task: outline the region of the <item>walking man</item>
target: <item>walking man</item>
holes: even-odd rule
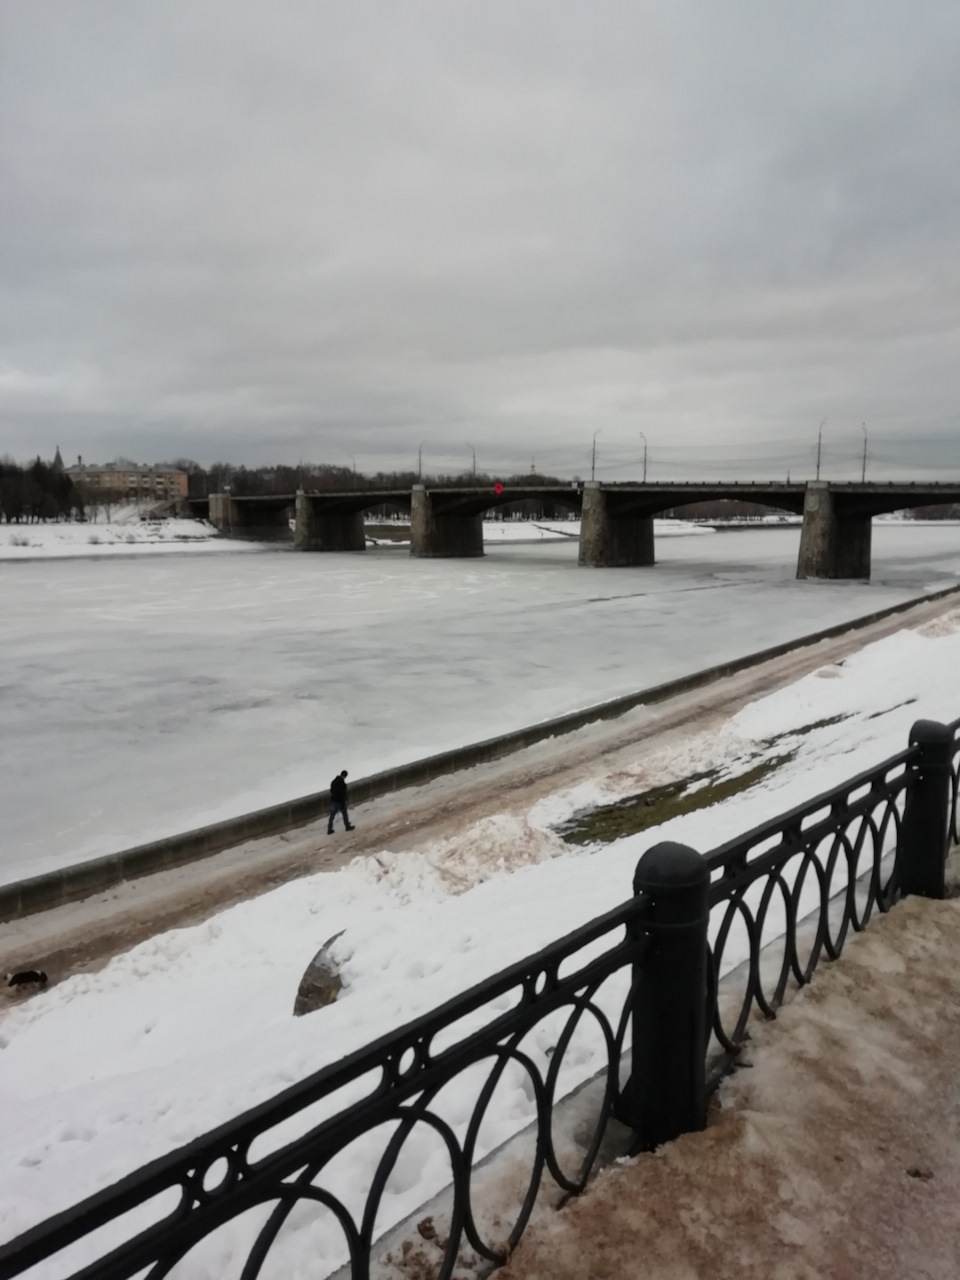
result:
[[[330,782],[330,807],[327,834],[333,834],[334,828],[334,820],[338,812],[342,814],[346,830],[350,831],[354,829],[349,820],[347,805],[347,794],[348,790],[346,780],[348,772],[344,770]]]

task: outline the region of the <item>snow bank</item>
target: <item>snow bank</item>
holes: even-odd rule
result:
[[[102,523],[0,524],[0,559],[20,560],[137,554],[177,551],[203,552],[220,551],[256,551],[262,549],[260,544],[222,538],[214,527],[206,522],[187,519],[171,519],[159,521],[141,521],[138,515],[126,512],[124,518]]]

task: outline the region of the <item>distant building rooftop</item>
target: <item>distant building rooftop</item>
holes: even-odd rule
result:
[[[186,475],[184,471],[173,466],[160,464],[140,464],[121,459],[102,464],[85,464],[80,461],[65,469],[67,474],[81,476],[91,473],[106,473],[148,475]]]

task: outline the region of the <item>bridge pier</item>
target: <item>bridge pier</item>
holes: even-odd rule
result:
[[[411,534],[410,555],[417,557],[470,557],[483,556],[483,514],[443,509],[444,496],[442,490],[429,494],[423,484],[413,485],[411,500]]]
[[[238,505],[232,498],[229,492],[211,494],[209,498],[208,519],[220,533],[230,533],[234,526],[242,524],[242,518],[239,513]]]
[[[296,496],[296,516],[294,538],[295,549],[303,551],[362,551],[366,549],[363,510],[332,507],[318,495],[312,495],[298,489]]]
[[[617,511],[618,496],[615,492],[602,490],[599,482],[590,481],[584,484],[579,551],[579,565],[593,567],[613,567],[653,565],[655,561],[653,518],[630,509]]]
[[[233,538],[244,538],[260,541],[280,541],[290,539],[289,523],[290,511],[293,504],[289,495],[260,495],[238,499],[228,492],[213,494],[209,496],[209,521],[222,533]]]
[[[796,578],[849,579],[869,579],[871,570],[872,517],[860,511],[845,510],[840,495],[832,493],[827,482],[809,482],[806,492]]]

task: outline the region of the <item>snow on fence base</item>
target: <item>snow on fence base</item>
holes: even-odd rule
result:
[[[207,857],[247,841],[282,833],[325,817],[329,809],[329,792],[325,790],[230,819],[0,886],[0,921],[16,919],[89,897],[119,884]],[[699,688],[804,647],[857,630],[922,605],[960,593],[960,587],[948,587],[904,602],[664,683],[476,743],[446,751],[360,779],[350,785],[353,803],[362,803],[402,789],[425,784],[447,774],[492,761],[553,737],[571,733],[599,720],[614,719],[643,704],[651,705]]]
[[[917,721],[904,751],[705,855],[679,845],[659,844],[640,858],[632,896],[614,909],[426,1014],[0,1247],[0,1277],[13,1278],[50,1259],[75,1280],[129,1280],[147,1274],[159,1280],[186,1261],[190,1275],[259,1274],[266,1261],[287,1275],[310,1270],[319,1280],[347,1262],[354,1280],[366,1280],[386,1232],[416,1206],[402,1199],[412,1171],[430,1167],[434,1191],[450,1187],[443,1214],[422,1218],[417,1230],[439,1256],[428,1260],[439,1280],[448,1280],[465,1249],[488,1264],[500,1265],[513,1253],[548,1176],[561,1191],[577,1195],[585,1186],[614,1120],[627,1151],[647,1149],[704,1124],[706,1096],[737,1058],[754,1011],[774,1017],[790,983],[808,983],[821,958],[838,959],[850,930],[859,931],[907,892],[943,897],[945,855],[958,840],[957,803],[960,745],[960,719],[949,725]],[[488,1151],[528,1128],[529,1171],[516,1183],[474,1177]],[[577,1109],[589,1136],[579,1144],[556,1140],[555,1103],[588,1081]],[[478,1212],[476,1191],[494,1181],[500,1201],[491,1215]],[[584,1028],[599,1034],[601,1073],[581,1043]],[[746,933],[746,954],[729,945],[738,920]],[[327,1211],[326,1236],[306,1213],[320,1206]],[[503,1206],[504,1188],[517,1192],[509,1209]],[[631,1029],[629,1077],[622,1079]],[[337,1159],[350,1149],[351,1161],[337,1170]],[[574,1169],[564,1164],[572,1149],[578,1156]],[[489,1119],[498,1135],[487,1141]]]

